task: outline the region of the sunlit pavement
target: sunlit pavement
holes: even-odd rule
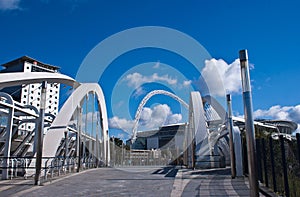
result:
[[[0,181],[0,196],[173,196],[171,197],[180,196],[249,196],[249,187],[244,178],[231,179],[230,173],[230,169],[200,170],[192,170],[169,166],[163,167],[147,167],[108,168],[101,168],[88,170],[75,174],[68,175],[46,183],[42,186],[32,186],[33,180],[26,180]]]

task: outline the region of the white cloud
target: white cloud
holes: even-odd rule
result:
[[[94,112],[96,113],[90,112],[86,113],[88,114],[82,114],[82,119],[83,123],[85,123],[85,119],[87,118],[87,122],[89,123],[93,123],[92,122],[97,120],[97,117],[99,117],[99,112]]]
[[[141,114],[140,123],[143,126],[148,129],[158,128],[159,127],[163,125],[173,124],[178,123],[182,120],[182,115],[180,114],[173,114],[170,108],[167,104],[158,104],[160,105],[156,105],[153,109],[146,107],[143,110]]]
[[[108,120],[109,128],[120,129],[121,129],[128,132],[131,131],[132,131],[133,125],[134,125],[134,121],[132,120],[128,120],[124,118],[120,118],[116,116],[113,117]]]
[[[142,110],[140,119],[139,124],[140,127],[144,129],[154,129],[159,127],[163,125],[179,123],[182,119],[182,115],[180,114],[173,114],[169,106],[165,104],[160,104],[153,107],[153,109],[146,107]],[[134,124],[134,120],[129,120],[115,116],[115,117],[109,119],[109,126],[110,128],[114,128],[121,129],[125,131],[132,131],[132,130]]]
[[[172,114],[170,115],[169,115],[167,120],[167,124],[175,124],[181,122],[182,118],[182,115],[180,114]]]
[[[127,81],[129,86],[137,88],[138,87],[144,83],[156,82],[159,81],[168,83],[170,85],[174,85],[177,83],[177,79],[174,79],[170,77],[167,75],[160,76],[156,73],[155,73],[150,76],[143,76],[142,74],[135,72],[136,73],[128,74],[125,79]]]
[[[13,10],[20,9],[20,0],[0,0],[0,10]]]
[[[192,81],[190,80],[185,80],[183,83],[184,88],[185,87],[191,85]]]
[[[146,93],[146,91],[141,87],[137,87],[135,90],[134,95],[133,93],[133,97],[137,98],[142,95]]]
[[[254,113],[254,117],[255,119],[260,118],[272,119],[279,120],[288,120],[296,122],[298,125],[298,126],[297,132],[300,132],[300,105],[292,106],[285,106],[275,105],[266,110],[262,110],[260,109],[255,111]]]
[[[205,60],[205,66],[202,70],[201,73],[206,83],[209,84],[210,90],[209,90],[212,95],[220,96],[224,96],[225,93],[229,93],[232,94],[237,93],[241,93],[242,86],[241,85],[241,81],[240,64],[239,59],[236,59],[233,63],[229,64],[227,64],[224,60],[220,59],[219,60],[213,59],[209,60]]]

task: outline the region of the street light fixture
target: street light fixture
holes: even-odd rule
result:
[[[247,50],[241,50],[240,52],[239,50],[239,55],[241,70],[241,74],[243,93],[244,110],[245,116],[245,121],[246,135],[248,159],[249,172],[249,176],[250,196],[253,197],[258,196],[259,192],[257,174],[256,150],[255,141],[255,133],[253,115],[252,98],[250,80],[249,68],[248,61],[248,57]]]

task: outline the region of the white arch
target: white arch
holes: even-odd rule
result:
[[[16,86],[24,84],[40,83],[44,81],[46,81],[49,83],[61,83],[72,86],[76,88],[81,84],[77,82],[72,78],[67,76],[59,73],[39,72],[16,72],[14,73],[1,73],[0,76],[0,89],[2,89],[6,87]]]
[[[54,120],[49,130],[44,138],[43,157],[54,157],[61,140],[64,136],[64,131],[66,131],[68,124],[77,108],[81,102],[88,93],[93,92],[97,95],[99,106],[100,114],[100,118],[102,122],[102,129],[104,141],[104,155],[105,155],[104,159],[107,159],[108,163],[110,159],[109,148],[108,124],[106,106],[103,92],[99,84],[95,83],[84,83],[79,86],[66,101],[58,114]]]
[[[204,146],[206,146],[204,142],[208,137],[207,123],[205,119],[205,111],[204,111],[202,98],[199,91],[195,92],[191,92],[190,94],[189,113],[189,127],[192,134],[195,139],[196,149],[196,155],[202,155],[207,152],[203,150]]]
[[[136,138],[138,122],[139,122],[142,110],[144,106],[147,102],[152,96],[157,95],[159,94],[168,96],[176,100],[181,103],[184,107],[188,109],[189,107],[189,105],[179,97],[176,95],[170,92],[163,90],[154,90],[147,94],[140,103],[136,112],[135,117],[134,125],[133,127],[132,142],[134,142]]]

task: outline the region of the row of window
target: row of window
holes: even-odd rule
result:
[[[27,98],[27,95],[23,95],[23,98]],[[30,96],[30,99],[34,99],[34,96]],[[53,96],[54,95],[49,95],[49,98],[52,98]],[[54,99],[58,99],[57,95],[56,97],[55,95]],[[39,101],[40,99],[38,96],[37,100]],[[38,95],[40,95],[39,93]]]
[[[48,91],[52,93],[54,91],[51,89]],[[29,90],[25,89],[24,88],[24,92],[27,92]],[[55,93],[57,94],[58,92],[56,89]],[[31,92],[32,93],[34,93],[33,89]],[[39,88],[38,88],[39,90],[41,89]],[[41,91],[37,92],[40,93],[40,92]]]

